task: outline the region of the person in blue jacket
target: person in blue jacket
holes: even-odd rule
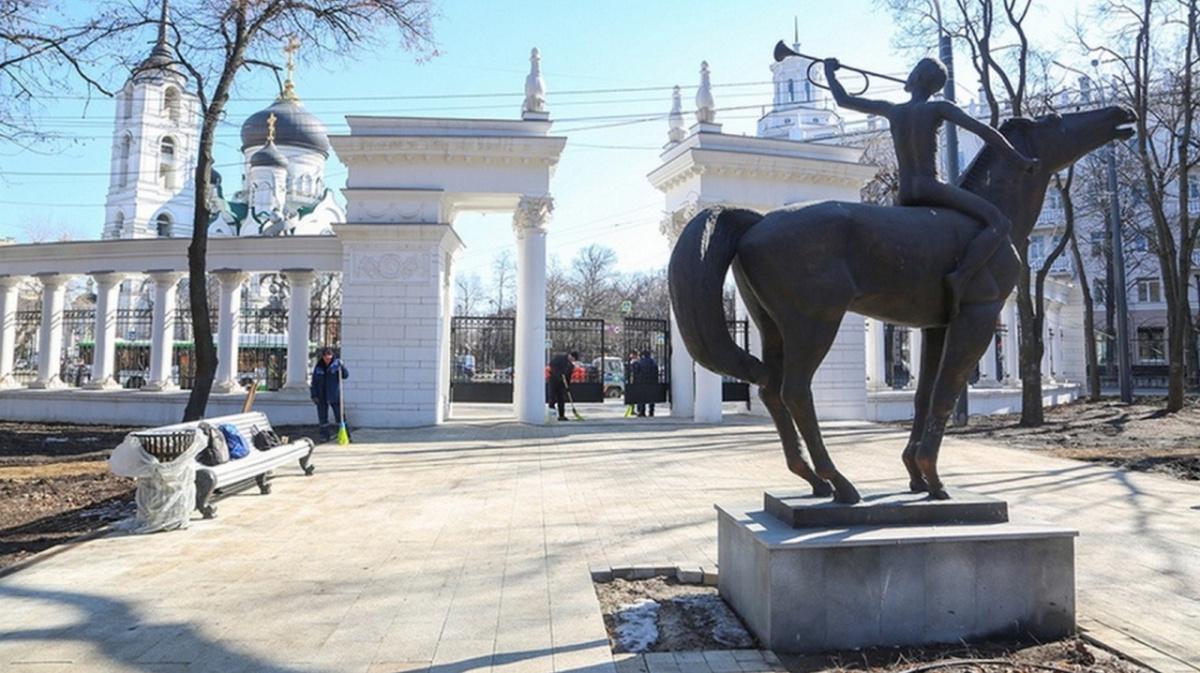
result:
[[[329,441],[342,421],[341,408],[341,392],[340,379],[346,379],[349,375],[348,370],[340,359],[334,357],[333,349],[326,347],[321,350],[311,378],[310,395],[317,407],[320,426],[320,434],[322,441]],[[331,406],[335,420],[333,424],[328,423],[328,413]]]

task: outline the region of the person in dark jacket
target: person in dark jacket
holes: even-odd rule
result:
[[[349,377],[348,370],[340,359],[334,357],[334,351],[327,347],[322,349],[312,375],[310,387],[310,396],[317,407],[320,426],[320,434],[322,441],[329,441],[342,421],[341,402],[341,380]],[[328,422],[328,408],[332,408],[335,420],[334,425]]]
[[[577,350],[553,357],[549,364],[549,382],[551,394],[550,404],[557,408],[558,420],[563,421],[568,420],[565,411],[568,387],[575,367],[575,363],[579,356]]]
[[[659,370],[658,365],[649,350],[643,350],[640,358],[635,364],[632,369],[635,383],[657,383],[659,378]],[[637,416],[642,417],[646,416],[647,405],[643,403],[639,403],[636,408]],[[655,410],[655,403],[649,403],[649,416],[653,418]]]

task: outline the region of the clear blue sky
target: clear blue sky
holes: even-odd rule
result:
[[[566,262],[578,248],[597,241],[616,249],[624,271],[664,265],[668,247],[657,231],[664,200],[644,178],[655,166],[666,135],[666,120],[604,128],[603,115],[664,114],[670,107],[669,85],[683,85],[685,108],[691,108],[701,60],[709,60],[718,107],[769,103],[771,48],[779,38],[791,40],[794,16],[799,18],[799,38],[804,51],[887,72],[904,70],[908,60],[891,53],[892,21],[869,0],[774,2],[732,2],[716,0],[504,3],[474,0],[445,3],[435,29],[442,55],[421,65],[399,50],[354,54],[345,63],[301,63],[297,92],[334,133],[346,132],[344,114],[518,118],[530,47],[539,46],[555,132],[570,138],[551,188],[558,204],[548,240],[549,253]],[[113,101],[62,100],[49,103],[44,128],[73,135],[75,141],[44,156],[0,147],[5,172],[36,172],[50,175],[10,175],[0,180],[0,236],[24,237],[27,223],[67,229],[78,238],[98,238],[103,221],[111,143]],[[457,226],[468,247],[460,259],[460,269],[475,270],[487,280],[491,256],[513,243],[509,216],[466,215]],[[255,73],[242,77],[227,117],[232,123],[218,136],[217,164],[238,162],[237,127],[246,116],[270,103],[276,92],[273,76]],[[1038,22],[1039,37],[1067,42],[1064,12],[1075,0],[1053,1],[1054,15]],[[757,110],[717,113],[726,133],[753,134]],[[328,184],[343,187],[346,171],[334,155],[327,166]],[[569,91],[663,86],[655,91],[573,94]],[[506,93],[510,95],[452,99],[401,99],[397,97]],[[228,168],[224,173],[233,182],[241,171]]]

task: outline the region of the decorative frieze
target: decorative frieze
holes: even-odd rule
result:
[[[414,284],[430,284],[432,270],[429,254],[421,252],[399,252],[373,253],[356,251],[351,254],[351,275],[353,279],[371,281],[387,281]]]

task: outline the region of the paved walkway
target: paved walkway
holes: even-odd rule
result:
[[[700,427],[662,418],[526,427],[506,422],[459,422],[438,428],[407,431],[359,431],[352,447],[321,446],[314,478],[284,470],[271,496],[239,495],[220,502],[218,520],[196,521],[188,531],[140,537],[108,537],[85,543],[0,580],[0,671],[42,672],[259,671],[269,672],[532,671],[608,672],[614,669],[588,570],[588,565],[715,565],[714,500],[760,502],[762,489],[790,486],[770,424],[742,417],[719,427]],[[942,453],[948,483],[1008,499],[1014,519],[1036,519],[1078,527],[1078,605],[1084,624],[1129,641],[1160,669],[1200,671],[1200,485],[951,439]],[[902,434],[879,426],[834,424],[827,429],[836,459],[862,490],[900,488]]]

